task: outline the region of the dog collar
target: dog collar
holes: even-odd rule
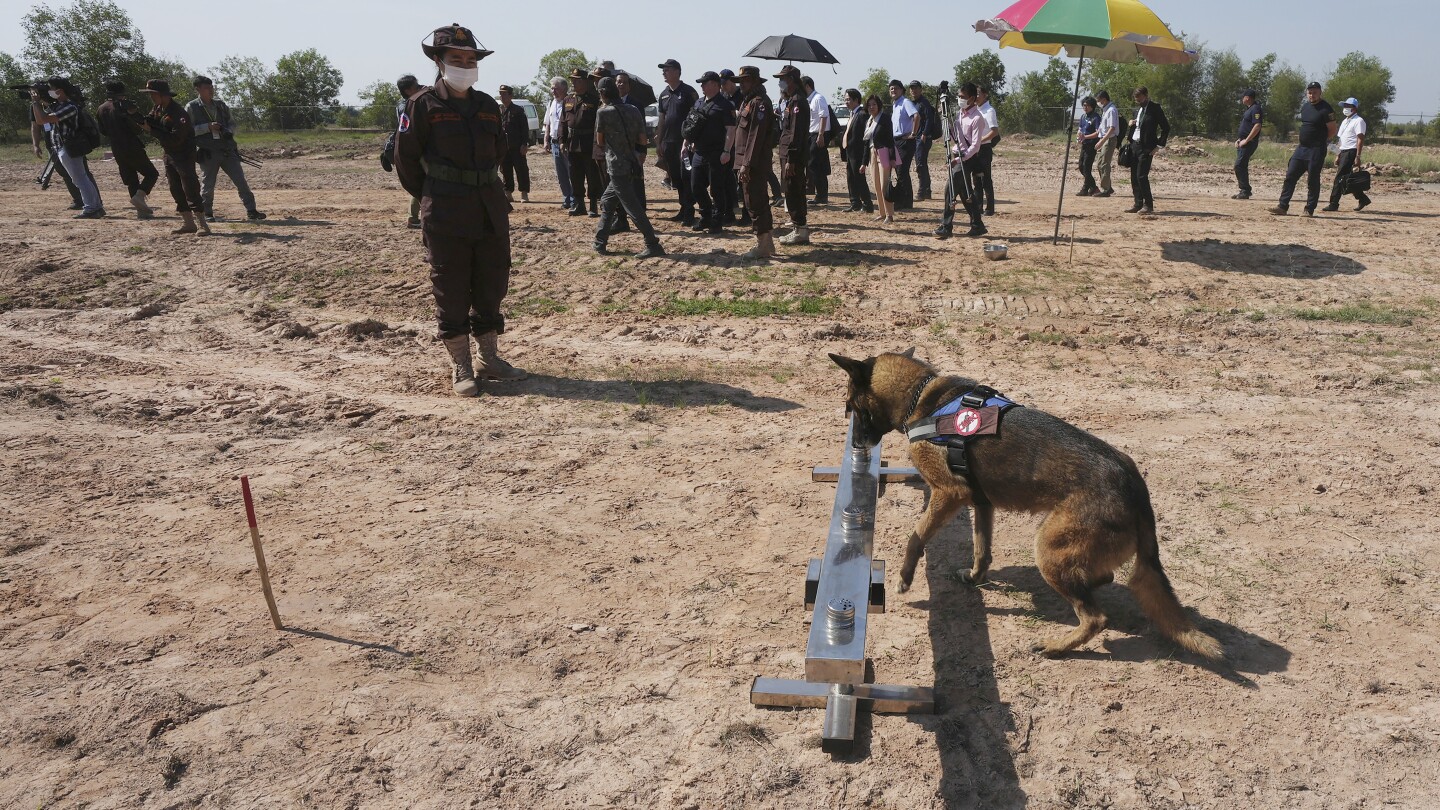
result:
[[[919,402],[926,388],[931,383],[937,379],[937,375],[932,374],[922,379],[916,390],[909,408],[905,415],[907,419],[913,415],[919,406]]]

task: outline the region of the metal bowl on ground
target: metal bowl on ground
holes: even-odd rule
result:
[[[987,259],[994,260],[1001,260],[1006,258],[1008,254],[1008,245],[1002,244],[991,244],[984,246],[983,251]]]

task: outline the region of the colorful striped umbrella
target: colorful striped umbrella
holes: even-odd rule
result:
[[[1055,56],[1063,49],[1068,56],[1080,59],[1075,81],[1075,94],[1077,98],[1085,57],[1131,63],[1139,59],[1154,64],[1168,65],[1191,63],[1198,54],[1187,50],[1159,17],[1139,0],[1019,0],[992,19],[978,21],[973,28],[999,42],[1000,47],[1016,47]],[[1070,125],[1053,240],[1058,241],[1074,127]]]

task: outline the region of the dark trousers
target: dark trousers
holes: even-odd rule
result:
[[[193,153],[179,156],[166,152],[164,159],[168,186],[172,197],[176,203],[176,212],[188,211],[203,215],[204,208],[202,192],[196,169],[196,163]]]
[[[55,150],[51,146],[47,137],[46,146],[50,159],[54,161],[55,171],[61,178],[75,206],[83,206],[83,201],[80,191],[73,181],[68,171],[64,166]],[[88,172],[88,160],[86,164]]]
[[[923,138],[918,141],[915,157],[916,189],[918,198],[927,198],[932,194],[930,169],[928,163],[930,151],[933,144],[932,140],[928,138]]]
[[[723,164],[717,164],[715,170],[719,177],[716,201],[717,214],[723,222],[733,222],[735,218],[735,212],[738,202],[738,193],[736,176],[733,167],[733,155],[731,161]]]
[[[913,209],[914,198],[912,182],[910,176],[910,169],[915,157],[916,149],[916,141],[907,139],[903,140],[897,139],[896,146],[901,163],[894,170],[895,182],[892,188],[890,198],[896,211]]]
[[[847,187],[852,208],[860,208],[867,212],[873,211],[873,201],[867,178],[863,168],[863,158],[859,160],[845,160]]]
[[[718,223],[721,213],[719,205],[725,198],[724,186],[726,179],[723,166],[719,162],[719,153],[704,155],[697,152],[692,155],[690,175],[692,200],[699,210],[701,221],[705,224]]]
[[[530,182],[528,158],[524,150],[510,150],[503,155],[501,164],[504,186],[507,194],[516,190],[516,182],[518,177],[518,189],[523,193],[528,193],[530,189]]]
[[[694,200],[692,195],[689,171],[685,169],[678,142],[671,144],[662,144],[658,149],[657,157],[660,165],[664,168],[677,191],[680,215],[688,219],[694,215]]]
[[[995,197],[993,181],[993,143],[985,143],[981,147],[985,164],[984,181],[980,190],[983,207],[986,214],[995,215]]]
[[[431,266],[432,289],[436,306],[438,337],[442,339],[465,334],[503,333],[505,324],[500,306],[508,291],[511,260],[508,237],[502,234],[488,233],[479,238],[462,237],[434,234],[427,231],[423,236],[428,262]]]
[[[805,227],[807,223],[807,201],[806,197],[808,156],[803,156],[792,163],[782,163],[782,184],[788,212],[791,220],[799,227]],[[789,177],[785,179],[784,172],[787,167],[791,170]]]
[[[808,176],[814,187],[817,201],[823,203],[828,201],[828,181],[831,167],[828,149],[816,146],[812,144],[808,164]]]
[[[1082,191],[1090,190],[1098,191],[1093,171],[1093,167],[1096,157],[1096,149],[1094,145],[1088,143],[1080,147],[1079,169],[1083,179]]]
[[[256,201],[244,175],[243,165],[236,150],[206,150],[209,156],[199,164],[201,176],[201,194],[207,216],[213,212],[213,198],[219,171],[223,170],[235,186],[238,194],[247,212],[256,210]]]
[[[1337,171],[1330,197],[1330,204],[1338,206],[1341,197],[1350,192],[1361,203],[1369,205],[1369,197],[1361,191],[1347,192],[1345,188],[1346,180],[1355,168],[1357,150],[1353,149],[1339,151],[1336,165]]]
[[[767,168],[767,175],[766,180],[768,184],[770,197],[781,197],[783,192],[779,179],[773,166]]]
[[[1150,173],[1154,156],[1143,150],[1138,150],[1135,159],[1135,164],[1130,168],[1133,199],[1136,206],[1153,206],[1154,202],[1150,179]]]
[[[602,176],[599,165],[588,151],[582,152],[570,152],[568,156],[569,160],[570,181],[573,198],[577,205],[583,205],[583,200],[587,198],[596,205],[603,191]]]
[[[983,153],[978,153],[968,161],[950,168],[951,176],[947,185],[945,207],[942,219],[942,226],[949,231],[953,226],[956,198],[958,198],[969,218],[971,228],[983,228],[981,191],[988,168]]]
[[[135,150],[114,151],[113,154],[120,177],[129,195],[133,197],[137,192],[150,193],[158,181],[159,173],[143,149]]]
[[[770,166],[770,159],[766,156],[762,168],[758,168],[752,163],[747,182],[743,183],[743,194],[748,211],[752,218],[752,231],[758,235],[769,233],[773,230],[773,217],[767,193],[768,178],[775,176],[773,170]]]
[[[1306,210],[1313,211],[1318,205],[1321,188],[1321,175],[1326,154],[1326,147],[1322,145],[1313,147],[1297,146],[1288,163],[1285,179],[1279,201],[1280,207],[1288,207],[1293,196],[1297,182],[1300,176],[1308,173],[1308,193]]]
[[[647,246],[658,244],[658,238],[647,215],[640,191],[643,187],[643,176],[638,174],[610,175],[608,184],[600,200],[601,217],[594,237],[595,245],[602,248],[607,244],[610,230],[621,221],[620,208],[627,214],[643,237]]]
[[[1248,195],[1253,191],[1249,177],[1249,164],[1252,157],[1258,148],[1258,139],[1236,149],[1236,157],[1234,165],[1234,171],[1239,191]]]

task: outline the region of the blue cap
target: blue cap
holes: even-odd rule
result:
[[[1358,100],[1354,97],[1350,97],[1345,100],[1342,104],[1342,106],[1347,106],[1356,108],[1358,111]]]

